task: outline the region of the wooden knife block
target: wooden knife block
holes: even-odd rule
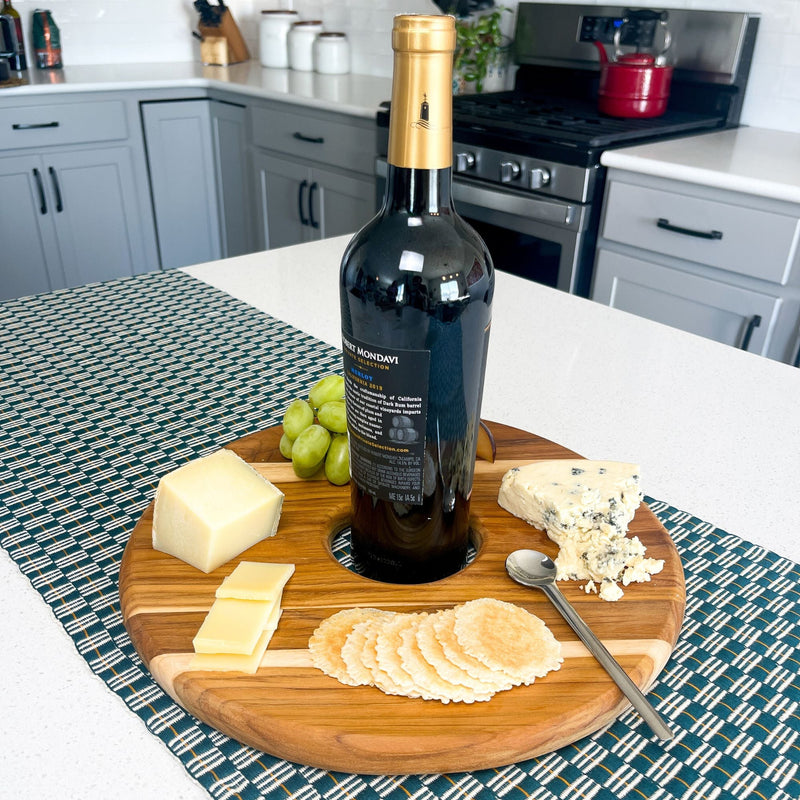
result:
[[[222,15],[218,26],[211,26],[199,25],[199,33],[205,38],[221,37],[227,40],[228,46],[228,63],[233,64],[249,60],[250,56],[248,48],[230,11],[226,9]]]

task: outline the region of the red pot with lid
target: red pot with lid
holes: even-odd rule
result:
[[[668,103],[673,72],[673,67],[667,63],[666,54],[671,44],[671,38],[667,25],[667,12],[647,9],[628,10],[614,37],[615,54],[612,60],[608,58],[604,45],[598,41],[593,42],[599,51],[601,68],[598,101],[599,112],[618,117],[656,117],[664,113]],[[663,43],[657,51],[646,51],[644,47],[652,48],[658,32]],[[622,52],[623,45],[632,45],[636,48],[635,52]]]

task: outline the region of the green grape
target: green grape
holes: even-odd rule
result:
[[[317,409],[321,408],[327,401],[340,400],[345,396],[344,383],[344,379],[341,375],[331,374],[318,381],[312,388],[309,394],[309,400],[313,407]]]
[[[301,399],[295,399],[288,406],[284,414],[282,422],[284,434],[291,440],[295,440],[299,435],[303,431],[313,424],[314,420],[314,412],[308,401]]]
[[[298,437],[294,440],[292,448],[292,464],[297,477],[306,478],[313,476],[321,466],[331,441],[331,437],[328,431],[320,425],[314,424],[301,432]]]
[[[279,449],[281,454],[287,459],[291,459],[292,455],[293,444],[293,440],[291,439],[284,433],[281,437],[279,444]]]
[[[342,399],[325,402],[318,410],[317,415],[319,423],[332,432],[341,434],[347,432],[347,425],[345,403]]]
[[[325,475],[330,482],[336,485],[342,485],[347,484],[350,478],[349,461],[349,444],[347,435],[335,435],[332,440],[325,461]]]

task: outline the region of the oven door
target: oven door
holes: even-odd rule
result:
[[[475,228],[484,240],[496,268],[568,292],[588,296],[590,281],[592,244],[588,242],[589,206],[552,198],[546,198],[486,183],[454,174],[452,188],[454,203],[459,214]],[[387,169],[387,161],[380,157],[376,161],[376,195],[379,205],[383,199]]]

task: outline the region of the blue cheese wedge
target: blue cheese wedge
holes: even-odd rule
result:
[[[598,593],[603,600],[616,601],[624,594],[619,584],[647,581],[663,568],[663,561],[645,557],[645,547],[637,537],[627,537],[628,526],[642,500],[638,465],[620,462],[562,459],[535,462],[509,470],[502,479],[498,500],[500,506],[546,533],[560,548],[556,559],[557,579],[586,581],[585,591]]]

